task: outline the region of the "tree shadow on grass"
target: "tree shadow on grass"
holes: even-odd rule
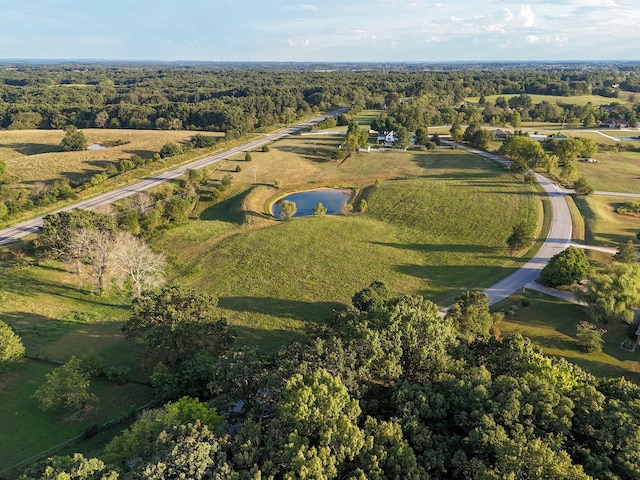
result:
[[[14,143],[10,144],[7,144],[3,147],[13,150],[22,155],[33,155],[45,153],[52,153],[61,152],[61,148],[57,145],[37,143]]]
[[[492,258],[502,260],[506,260],[510,257],[505,254],[501,255],[501,253],[505,253],[505,249],[497,247],[493,247],[481,245],[457,244],[421,244],[381,242],[370,242],[371,244],[406,250],[427,253],[439,252],[462,253],[469,253],[481,255],[485,258]]]
[[[323,322],[328,319],[333,310],[340,310],[344,308],[343,304],[336,302],[308,302],[267,297],[237,296],[239,297],[220,297],[218,303],[220,307],[233,311],[264,314],[284,318],[315,322]]]
[[[241,207],[243,202],[252,190],[249,189],[209,207],[202,211],[199,216],[200,220],[222,221],[234,223],[242,223],[245,217]]]
[[[295,154],[301,158],[318,163],[327,163],[333,160],[330,157],[335,148],[320,147],[316,147],[316,153],[313,153],[313,148],[298,147],[292,146],[278,146],[273,149],[280,151]]]

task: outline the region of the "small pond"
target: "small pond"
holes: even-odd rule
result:
[[[96,144],[91,144],[87,146],[87,149],[90,150],[99,150],[106,149],[106,147],[100,144],[94,143]]]
[[[296,204],[297,210],[295,217],[312,215],[314,207],[321,202],[327,210],[327,214],[341,214],[342,206],[348,202],[352,195],[350,190],[324,188],[290,194],[280,199],[272,205],[272,213],[275,217],[279,217],[281,202],[285,200],[291,201]]]

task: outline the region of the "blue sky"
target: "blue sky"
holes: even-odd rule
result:
[[[283,0],[101,0],[0,0],[0,59],[79,59],[241,61],[359,61],[363,62],[533,60],[640,60],[640,11],[637,0],[549,0],[520,3],[491,0],[461,0],[457,1],[401,0]]]

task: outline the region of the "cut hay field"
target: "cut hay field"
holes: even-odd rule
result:
[[[599,152],[594,157],[598,161],[594,163],[578,162],[577,164],[579,175],[584,176],[591,185],[598,191],[629,193],[635,193],[640,194],[640,152]]]
[[[88,150],[77,152],[62,152],[58,149],[65,132],[58,130],[8,130],[0,132],[0,159],[7,164],[6,179],[16,183],[29,185],[35,182],[47,182],[60,179],[78,180],[101,172],[110,164],[137,154],[145,158],[150,157],[165,144],[172,142],[179,143],[190,139],[195,132],[186,131],[136,130],[116,129],[82,129],[89,144],[120,141],[126,144],[98,150]],[[206,133],[206,134],[219,136],[222,134]]]
[[[551,103],[562,103],[580,105],[586,105],[591,102],[594,105],[607,105],[613,102],[617,102],[623,104],[632,104],[627,98],[610,98],[597,95],[560,96],[549,95],[529,94],[534,104],[540,103],[544,101]],[[485,96],[486,101],[495,103],[496,99],[501,96],[509,100],[510,98],[518,96],[520,94],[503,94],[501,95],[493,95]],[[469,97],[465,99],[465,101],[478,104],[480,97]]]
[[[272,350],[314,324],[325,322],[332,310],[348,302],[355,292],[376,279],[386,281],[394,293],[417,293],[436,301],[449,299],[467,289],[485,287],[518,267],[503,246],[511,225],[521,217],[537,221],[541,210],[540,198],[516,177],[480,157],[458,152],[392,152],[360,154],[342,163],[324,160],[318,155],[336,140],[293,137],[272,145],[268,153],[256,152],[250,165],[256,166],[259,184],[263,179],[282,178],[287,191],[329,185],[363,188],[381,178],[380,187],[365,191],[370,209],[363,215],[297,218],[286,222],[271,221],[265,213],[269,199],[283,192],[265,184],[252,188],[253,172],[245,169],[233,179],[237,188],[247,187],[235,204],[243,209],[245,218],[256,218],[260,221],[241,224],[228,220],[228,209],[232,203],[209,207],[201,206],[201,217],[197,222],[169,231],[155,246],[172,254],[173,274],[176,279],[216,295],[226,316],[239,331],[241,341]],[[315,142],[316,155],[309,151],[309,142]]]
[[[636,238],[636,232],[640,231],[640,216],[620,215],[614,210],[623,203],[637,199],[625,197],[614,197],[595,195],[586,196],[579,196],[574,199],[584,219],[585,225],[585,240],[587,244],[611,247],[618,247],[629,240]]]
[[[518,333],[529,338],[547,354],[564,358],[599,377],[612,377],[623,376],[636,383],[640,382],[640,366],[638,362],[640,351],[632,353],[620,348],[620,344],[629,335],[629,326],[619,323],[610,323],[601,327],[608,331],[603,337],[605,344],[601,353],[585,353],[576,344],[576,324],[581,321],[591,321],[584,307],[573,304],[535,292],[524,293],[520,292],[495,305],[492,309],[496,311],[514,304],[517,308],[517,312],[497,325],[503,334]],[[530,305],[525,307],[521,304],[524,297],[530,301]]]

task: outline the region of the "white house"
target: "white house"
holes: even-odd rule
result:
[[[388,132],[378,133],[377,139],[378,143],[382,143],[386,146],[393,146],[397,139],[397,135],[395,131],[390,131]]]

